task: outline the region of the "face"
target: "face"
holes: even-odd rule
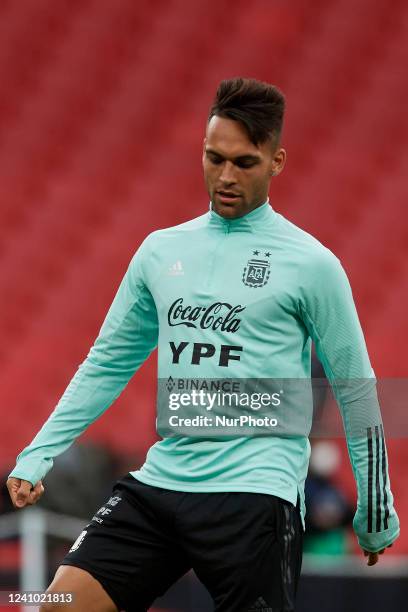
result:
[[[217,116],[213,116],[207,126],[206,136],[204,140],[203,163],[204,177],[214,212],[226,218],[231,219],[240,217],[250,212],[265,202],[268,197],[269,186],[271,178],[282,171],[286,157],[286,150],[273,145],[271,141],[256,145],[251,142],[245,129],[240,122]]]

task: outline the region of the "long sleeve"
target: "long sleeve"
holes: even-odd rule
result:
[[[391,544],[399,535],[399,520],[394,508],[388,472],[388,459],[380,408],[378,401],[375,376],[370,363],[362,330],[360,325],[348,279],[338,259],[330,251],[326,250],[315,258],[301,282],[302,294],[299,304],[300,315],[315,345],[317,354],[333,389],[342,416],[347,442],[348,451],[357,487],[358,499],[353,525],[360,546],[369,551],[375,552]]]
[[[78,436],[107,409],[120,394],[134,373],[146,359],[157,344],[158,336],[158,323],[155,303],[146,285],[144,274],[144,261],[146,257],[146,240],[134,256],[121,283],[96,340],[83,363],[79,367],[54,410],[32,442],[17,456],[17,465],[9,475],[27,480],[34,484],[44,477],[53,465],[53,459],[67,449]]]

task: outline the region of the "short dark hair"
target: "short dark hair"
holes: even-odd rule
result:
[[[214,115],[238,121],[245,127],[252,143],[256,145],[261,144],[271,139],[278,144],[282,130],[285,107],[285,98],[282,92],[274,85],[251,78],[237,77],[221,81],[209,113],[208,122]]]

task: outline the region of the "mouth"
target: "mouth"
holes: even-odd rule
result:
[[[236,202],[241,196],[240,195],[230,191],[224,190],[217,190],[216,193],[220,201],[225,204],[232,204]]]

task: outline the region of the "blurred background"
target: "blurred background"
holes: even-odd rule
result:
[[[1,429],[0,466],[5,480],[18,452],[27,445],[50,413],[93,342],[133,254],[147,233],[203,214],[209,207],[201,172],[201,149],[208,109],[220,79],[241,75],[266,80],[280,87],[288,98],[284,142],[289,157],[284,173],[273,181],[270,196],[273,208],[314,235],[339,256],[349,276],[376,376],[401,379],[407,375],[408,242],[406,161],[408,72],[408,3],[404,0],[191,0],[0,0],[0,345]],[[0,589],[43,588],[86,521],[104,501],[115,479],[142,464],[147,449],[155,440],[155,354],[136,375],[114,406],[61,458],[45,481],[46,493],[38,508],[13,513],[4,490],[0,501]],[[309,520],[298,608],[300,612],[385,609],[406,610],[408,574],[407,490],[408,444],[394,432],[388,439],[391,484],[402,526],[401,537],[374,568],[367,568],[349,526],[355,508],[355,488],[344,439],[315,440],[307,489]],[[210,600],[192,574],[187,576],[156,604],[155,611],[212,610]]]

